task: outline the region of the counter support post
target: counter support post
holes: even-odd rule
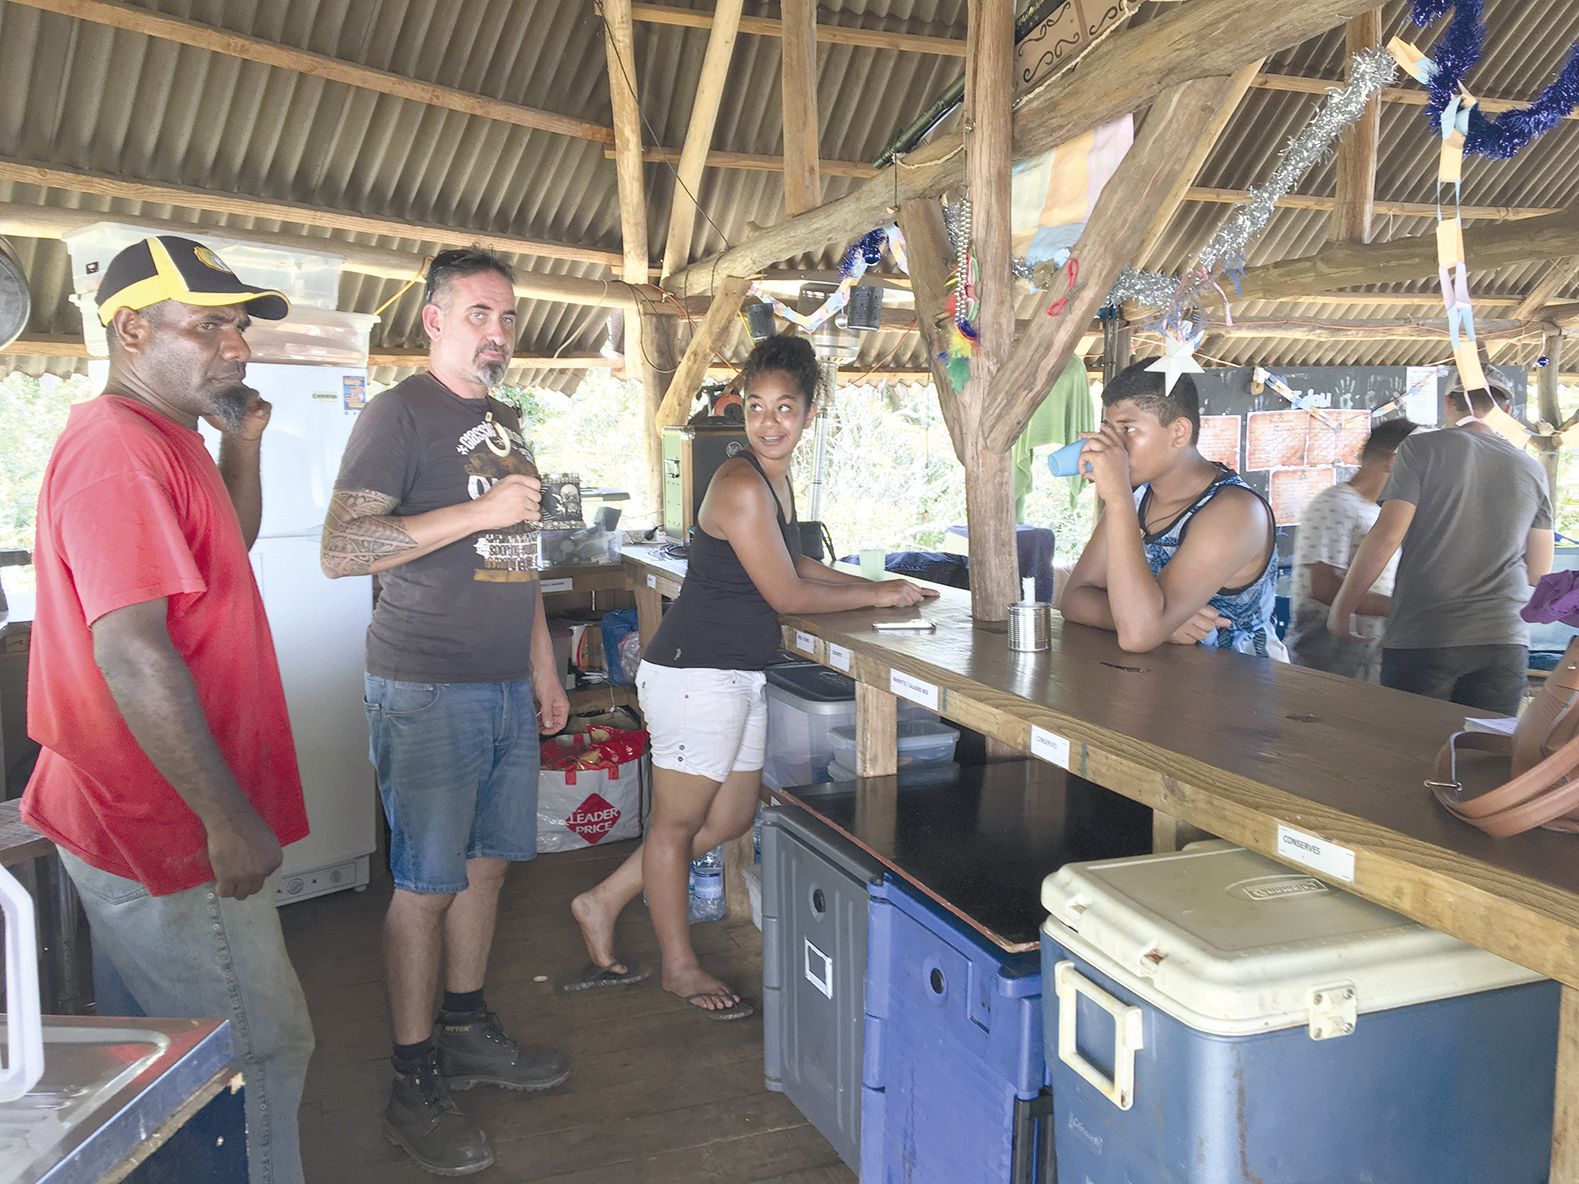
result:
[[[857,776],[891,776],[897,772],[897,700],[894,694],[863,682],[857,682],[856,689]]]
[[[1550,1180],[1550,1184],[1579,1184],[1579,988],[1565,984],[1562,989],[1557,1064],[1556,1101]]]

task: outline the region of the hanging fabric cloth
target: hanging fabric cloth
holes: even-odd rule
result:
[[[1083,358],[1076,352],[1059,376],[1011,449],[1014,473],[1015,522],[1022,522],[1024,515],[1024,505],[1033,483],[1033,448],[1065,444],[1077,439],[1082,432],[1095,431],[1097,426],[1090,385]],[[1078,496],[1085,479],[1077,477],[1068,479],[1071,504]]]

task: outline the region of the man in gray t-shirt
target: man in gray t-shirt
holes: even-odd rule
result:
[[[321,562],[328,576],[380,573],[383,590],[368,633],[365,701],[373,760],[390,828],[390,862],[395,888],[384,927],[384,956],[392,1022],[394,1081],[382,1131],[430,1173],[456,1176],[486,1169],[494,1160],[487,1136],[452,1101],[449,1090],[489,1084],[512,1090],[546,1090],[569,1077],[567,1058],[551,1049],[521,1045],[506,1035],[484,998],[484,981],[506,869],[535,854],[539,733],[562,729],[569,711],[544,620],[534,561],[542,486],[515,413],[488,393],[503,379],[514,346],[516,296],[508,263],[472,248],[440,253],[430,268],[421,321],[432,342],[428,370],[377,396],[362,413],[346,449],[324,529]],[[433,999],[442,984],[438,1034],[434,1033]]]
[[[1335,634],[1353,636],[1353,614],[1361,596],[1401,544],[1402,550],[1383,643],[1382,684],[1508,715],[1516,714],[1526,681],[1528,633],[1518,611],[1528,602],[1533,584],[1551,569],[1553,547],[1551,502],[1542,466],[1481,422],[1493,405],[1489,393],[1469,391],[1472,412],[1452,430],[1415,434],[1400,446],[1382,501],[1380,516],[1358,551],[1330,612],[1329,629]]]

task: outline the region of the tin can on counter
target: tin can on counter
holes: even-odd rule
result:
[[[1051,604],[1042,602],[1017,602],[1008,607],[1008,646],[1011,651],[1028,652],[1047,651],[1050,647],[1051,619]]]

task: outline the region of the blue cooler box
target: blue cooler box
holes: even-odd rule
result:
[[[1044,1084],[1041,983],[1036,952],[1009,954],[912,889],[889,879],[870,885],[864,1081],[861,1112],[860,1177],[862,1184],[1005,1184],[1016,1177],[1015,1129],[1026,1127],[1027,1102],[1040,1094]]]
[[[1560,987],[1535,974],[1236,846],[1212,841],[1178,853],[1069,865],[1045,880],[1042,944],[1047,1062],[1052,1083],[1058,1181],[1068,1184],[1535,1184],[1548,1180]]]

